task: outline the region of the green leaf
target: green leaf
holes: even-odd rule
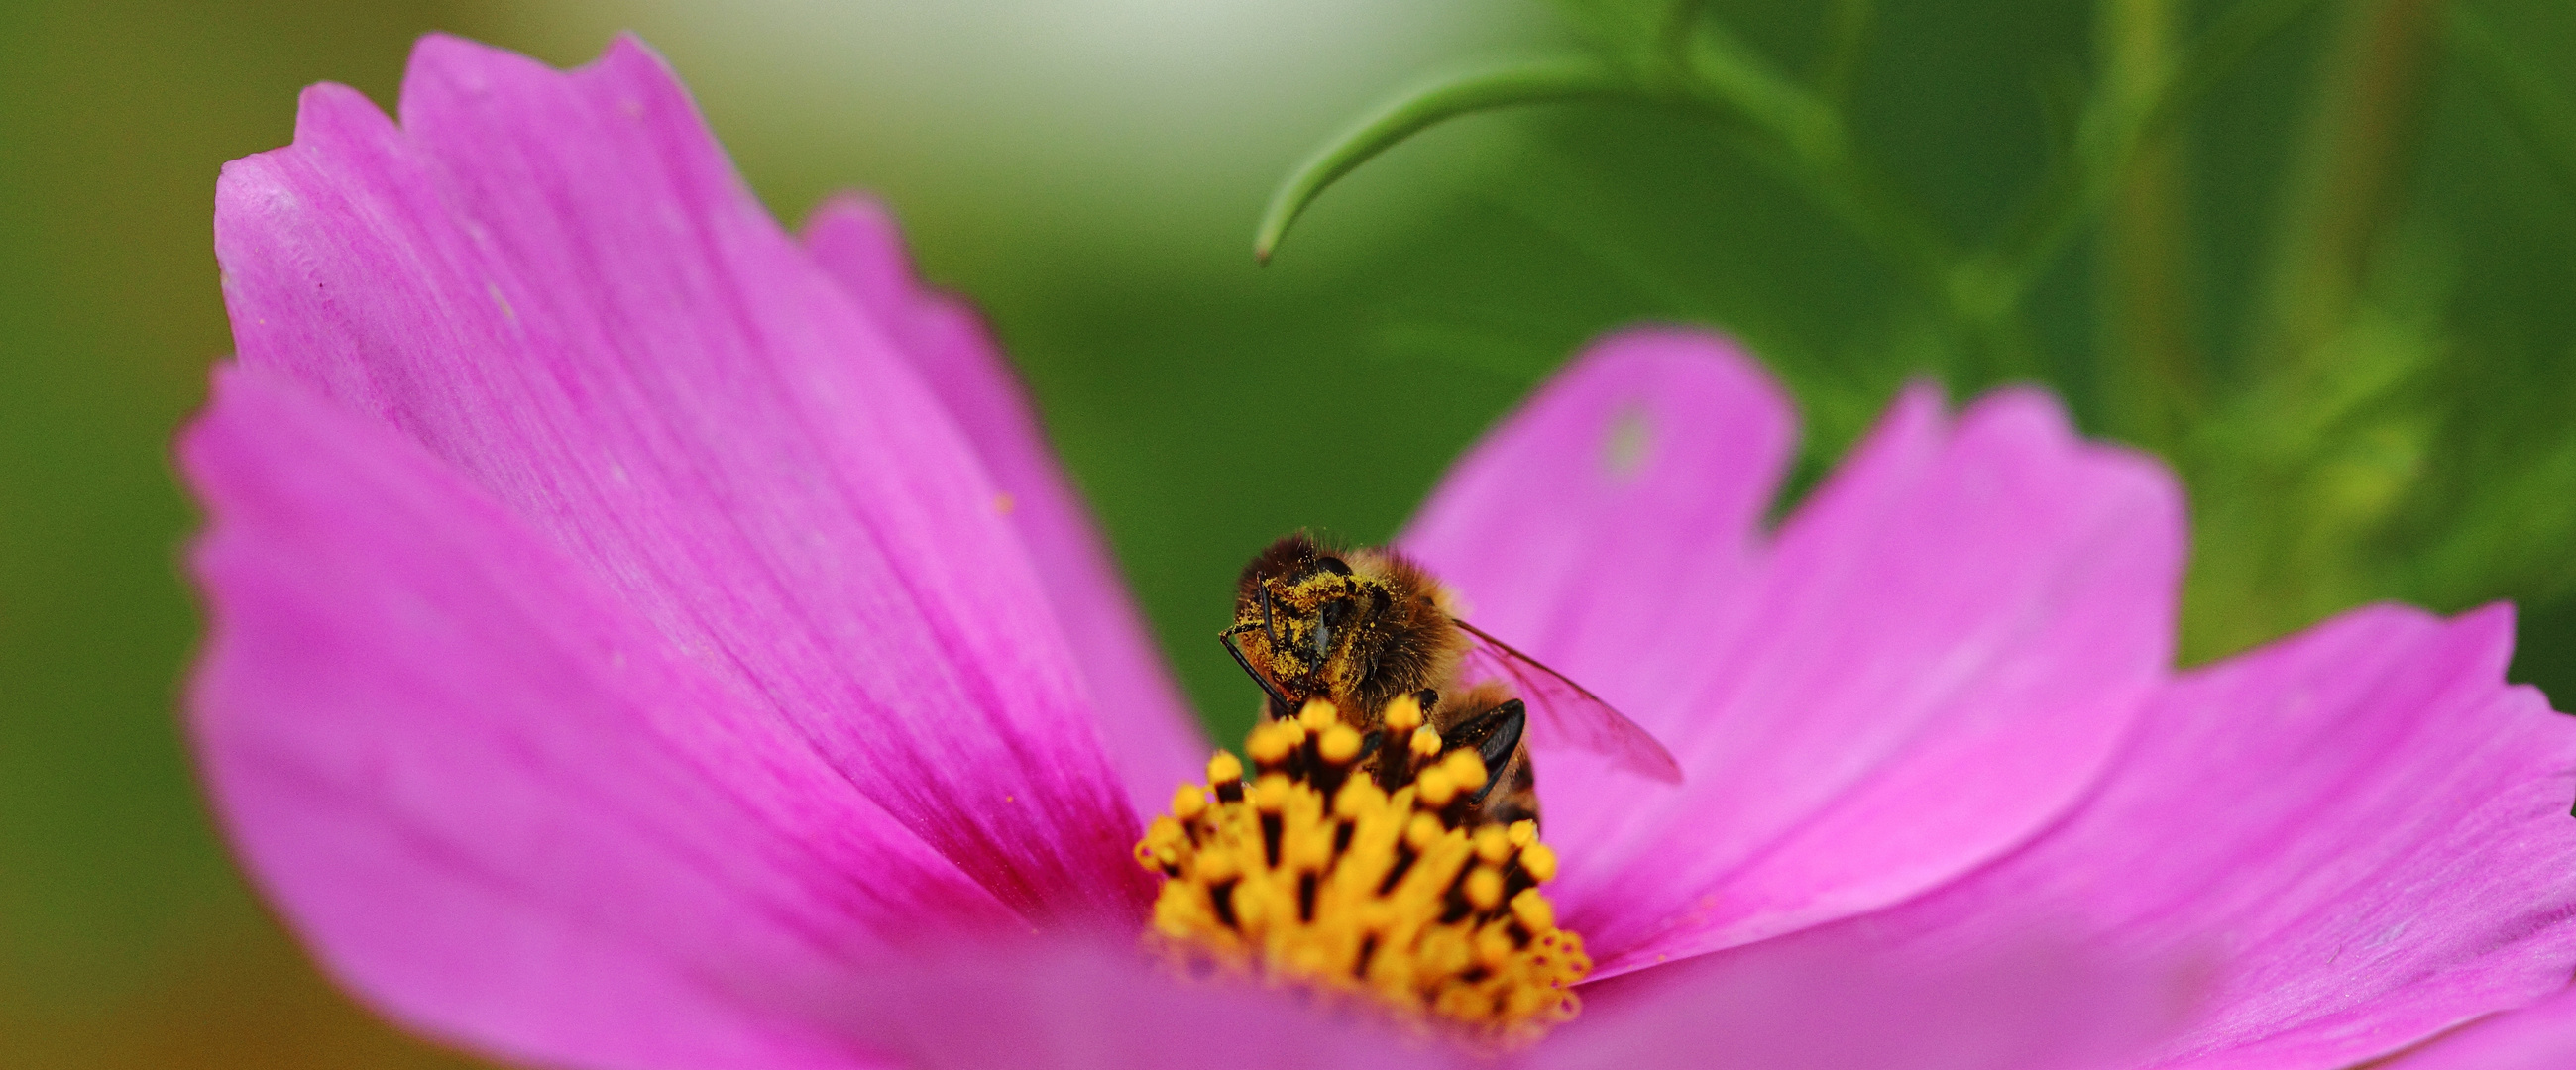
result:
[[[1294,170],[1277,188],[1264,211],[1255,238],[1255,258],[1266,264],[1288,227],[1326,188],[1372,158],[1420,132],[1449,119],[1476,112],[1525,105],[1597,99],[1643,98],[1645,94],[1632,78],[1592,60],[1576,58],[1523,63],[1438,79],[1404,92],[1328,142]]]
[[[2576,110],[2538,66],[2492,28],[2487,19],[2468,6],[2455,4],[2446,11],[2444,42],[2465,67],[2482,92],[2496,104],[2512,127],[2529,145],[2561,192],[2576,199]]]

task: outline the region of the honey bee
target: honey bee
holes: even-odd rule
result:
[[[1367,548],[1331,553],[1302,532],[1282,537],[1252,559],[1240,576],[1233,623],[1218,636],[1237,662],[1265,693],[1264,714],[1272,720],[1295,717],[1309,700],[1326,699],[1369,740],[1371,767],[1409,759],[1404,746],[1378,747],[1383,710],[1399,696],[1412,695],[1442,741],[1442,752],[1472,747],[1489,774],[1469,804],[1469,823],[1537,820],[1539,812],[1528,745],[1533,719],[1552,739],[1608,756],[1625,768],[1671,783],[1681,780],[1677,764],[1654,738],[1578,685],[1465,621],[1454,593],[1418,565],[1390,549]]]

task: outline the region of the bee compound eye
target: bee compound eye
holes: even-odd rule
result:
[[[1339,557],[1325,556],[1318,560],[1318,565],[1325,570],[1341,576],[1349,576],[1353,574],[1351,567]]]
[[[1337,599],[1323,606],[1320,617],[1326,627],[1338,628],[1347,623],[1355,608],[1349,600]]]

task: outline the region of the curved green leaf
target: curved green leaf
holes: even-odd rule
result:
[[[1512,106],[1639,95],[1642,91],[1631,79],[1600,63],[1584,59],[1557,59],[1472,72],[1427,83],[1396,97],[1331,140],[1297,167],[1274,192],[1262,216],[1255,238],[1255,258],[1265,264],[1288,227],[1327,187],[1377,155],[1439,122],[1474,112]]]

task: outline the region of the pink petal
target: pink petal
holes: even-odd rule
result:
[[[2122,1065],[2142,1051],[2171,1023],[2177,975],[2173,969],[2129,969],[2105,963],[2076,945],[2027,935],[1939,956],[1896,956],[1852,941],[1755,944],[1584,986],[1585,1012],[1532,1052],[1531,1070],[1680,1070],[2025,1070]]]
[[[1024,926],[1007,907],[873,803],[776,718],[767,702],[628,611],[622,599],[415,443],[257,369],[219,369],[211,406],[182,439],[182,465],[212,514],[192,561],[209,598],[210,632],[190,693],[191,726],[214,803],[254,876],[329,967],[362,997],[415,1028],[491,1053],[556,1066],[694,1069],[864,1066],[829,1020],[797,1014],[925,934]]]
[[[1299,995],[1236,984],[1184,980],[1140,959],[1132,945],[1069,940],[1025,940],[943,948],[901,970],[877,973],[846,1008],[849,1032],[913,1070],[1254,1070],[1479,1067],[1492,1070],[1492,1060],[1461,1057],[1464,1051],[1441,1039],[1399,1036],[1358,1016],[1318,1011]]]
[[[1675,680],[1700,676],[1711,633],[1727,634],[1745,618],[1742,594],[1757,578],[1764,541],[1758,526],[1794,449],[1796,432],[1788,401],[1762,368],[1722,338],[1678,329],[1637,329],[1601,341],[1571,363],[1448,473],[1399,541],[1467,597],[1470,620],[1560,669],[1584,668],[1578,679],[1671,745],[1686,722]],[[1690,627],[1675,627],[1686,595],[1691,604]]]
[[[2169,659],[2183,537],[2179,493],[2151,461],[2079,440],[2045,396],[2010,391],[1982,400],[1952,425],[1929,388],[1909,390],[1839,471],[1771,538],[1756,526],[1789,450],[1790,422],[1780,391],[1732,345],[1703,334],[1656,329],[1617,336],[1586,354],[1459,466],[1405,542],[1464,593],[1485,628],[1585,683],[1667,743],[1689,778],[1677,791],[1605,769],[1577,754],[1544,753],[1539,777],[1550,837],[1565,859],[1559,902],[1611,975],[1874,909],[1933,888],[2030,835],[2091,783]]]
[[[1212,748],[1189,713],[1089,513],[1059,465],[1019,380],[981,321],[963,301],[919,283],[892,217],[874,201],[845,195],[825,204],[806,225],[805,243],[816,263],[894,335],[904,355],[969,438],[995,484],[1012,504],[1006,514],[1025,545],[1093,698],[1105,744],[1139,812],[1160,813],[1175,785],[1195,778]]]
[[[2198,952],[2211,962],[2207,995],[2159,1064],[2330,1070],[2391,1052],[2479,1015],[2521,1005],[2566,986],[2576,946],[2576,722],[2552,712],[2537,691],[2502,682],[2512,638],[2511,614],[2501,606],[2445,622],[2406,608],[2378,607],[2355,611],[2303,635],[2190,675],[2158,698],[2096,792],[2032,844],[1932,896],[1849,923],[1893,949],[1969,945],[2034,918],[2053,919],[2106,954],[2158,958]]]
[[[242,363],[281,374],[417,440],[613,593],[621,607],[794,730],[881,807],[1012,905],[1032,916],[1138,918],[1147,887],[1126,853],[1138,827],[1101,749],[1082,685],[1024,546],[997,510],[997,493],[972,448],[881,325],[815,266],[750,197],[670,72],[637,42],[620,40],[599,62],[570,74],[452,38],[424,39],[405,81],[399,130],[354,91],[323,85],[305,95],[294,146],[230,164],[218,191],[217,244]]]
[[[2563,1070],[2576,1064],[2576,988],[2569,988],[2531,1006],[2486,1019],[2432,1043],[2424,1049],[2388,1064],[2388,1070]]]

